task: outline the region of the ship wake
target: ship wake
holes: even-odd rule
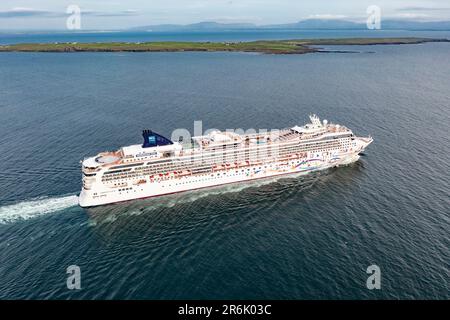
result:
[[[66,209],[78,205],[78,196],[74,195],[65,195],[67,196],[55,197],[44,197],[28,200],[13,204],[0,207],[0,224],[6,224],[18,221],[27,220],[34,218]]]

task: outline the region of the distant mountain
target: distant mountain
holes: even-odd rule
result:
[[[230,23],[206,22],[200,22],[192,24],[184,25],[176,25],[172,24],[154,25],[145,26],[132,28],[132,30],[163,32],[167,31],[219,31],[237,29],[253,29],[258,28],[256,25],[248,23]]]
[[[393,30],[437,30],[435,31],[442,30],[450,30],[450,21],[423,22],[410,21],[404,20],[389,20],[383,21],[382,19],[381,24],[382,29]]]
[[[263,26],[260,28],[279,29],[312,29],[316,30],[325,29],[361,29],[366,28],[366,24],[357,23],[349,21],[337,19],[308,19],[306,20],[302,20],[296,23],[289,24],[269,25]]]
[[[200,30],[201,29],[238,29],[253,28],[257,27],[253,24],[249,23],[231,23],[227,24],[214,22],[199,22],[201,23],[197,23],[191,24],[190,23],[189,28]]]
[[[221,23],[208,21],[185,25],[167,24],[143,26],[130,29],[136,31],[172,32],[212,31],[239,30],[247,30],[292,29],[317,30],[362,30],[367,28],[366,23],[358,23],[350,21],[338,19],[309,19],[303,20],[296,23],[271,25],[257,25],[249,23]],[[421,22],[406,20],[382,20],[381,25],[382,29],[387,30],[450,30],[450,21]]]

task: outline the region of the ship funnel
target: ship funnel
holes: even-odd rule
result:
[[[168,139],[163,136],[156,133],[151,130],[147,129],[145,129],[142,134],[144,139],[144,142],[142,146],[144,148],[159,146],[170,145],[174,143],[169,139]]]

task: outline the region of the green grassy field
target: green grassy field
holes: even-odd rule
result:
[[[0,52],[170,52],[197,51],[216,52],[220,51],[239,52],[254,52],[274,54],[299,54],[320,51],[320,48],[311,46],[330,45],[376,45],[399,44],[416,44],[428,42],[448,42],[450,40],[446,39],[416,38],[351,38],[349,39],[320,39],[290,40],[257,41],[245,42],[140,42],[136,43],[120,42],[98,43],[48,43],[42,44],[36,43],[5,45],[0,45]]]

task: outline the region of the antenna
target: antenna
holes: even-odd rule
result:
[[[314,114],[309,116],[310,119],[312,124],[317,126],[321,126],[322,125],[318,116]]]

